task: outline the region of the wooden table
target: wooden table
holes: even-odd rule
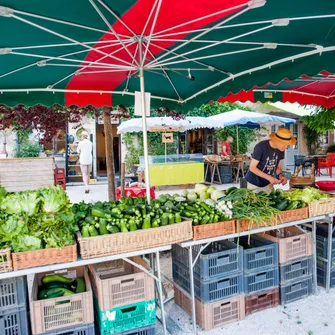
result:
[[[239,178],[239,173],[242,172],[242,176],[244,177],[245,175],[244,166],[244,162],[249,161],[251,160],[249,159],[244,159],[240,160],[236,160],[231,162],[231,163],[233,166],[236,165],[237,166],[237,170],[236,173],[234,172],[234,168],[232,173],[236,175],[234,176],[235,180],[235,183],[237,183]]]

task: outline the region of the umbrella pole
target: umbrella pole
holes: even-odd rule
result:
[[[141,104],[142,110],[142,121],[143,135],[144,157],[145,176],[146,194],[148,204],[150,204],[150,181],[149,170],[148,147],[147,130],[146,113],[146,105],[145,96],[144,75],[143,66],[141,65],[139,69],[140,79]],[[140,39],[139,44],[140,65],[141,63],[142,65],[142,44]]]
[[[239,154],[239,136],[238,129],[238,125],[236,125],[236,138],[237,144],[236,142],[237,148],[237,154]]]

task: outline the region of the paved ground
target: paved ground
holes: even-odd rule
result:
[[[198,328],[198,334],[215,335],[228,334],[243,335],[335,335],[335,288],[328,295],[323,288],[319,288],[317,294],[291,304],[286,307],[280,306],[254,314],[239,322],[228,325],[224,327],[205,332]],[[186,334],[192,334],[191,319],[179,306],[175,305],[173,299],[166,304],[166,310],[168,317],[168,322],[169,328],[173,334],[181,335]],[[90,187],[91,192],[85,195],[83,186],[72,186],[67,188],[67,192],[72,202],[87,201],[85,202],[103,201],[107,200],[107,184],[92,184]],[[168,297],[173,297],[173,286],[166,278],[172,279],[172,270],[170,253],[164,253],[161,258],[162,272],[164,276],[164,288],[166,289]],[[157,322],[157,335],[162,335],[163,333],[161,325]],[[156,192],[156,194],[165,193],[180,193],[181,189],[180,190],[166,191]],[[237,184],[229,184],[217,186],[218,189],[224,189]],[[328,177],[323,177],[317,179],[331,179]]]

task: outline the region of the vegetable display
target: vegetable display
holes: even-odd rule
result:
[[[73,244],[75,232],[78,229],[74,223],[74,216],[71,211],[71,207],[69,199],[64,190],[59,186],[50,186],[50,187],[34,191],[28,191],[12,193],[7,193],[1,191],[2,200],[0,204],[0,248],[3,249],[10,247],[12,251],[17,252],[47,248],[60,248]]]
[[[304,203],[309,203],[315,201],[329,198],[332,197],[328,194],[324,193],[321,191],[315,188],[311,187],[305,187],[304,189],[300,190],[298,189],[292,192],[287,192],[287,195],[290,200],[300,200],[306,202]]]
[[[84,293],[86,291],[86,287],[84,278],[80,277],[73,279],[68,278],[60,275],[47,275],[42,278],[42,285],[39,286],[38,291],[38,300],[54,298],[76,294],[80,293]]]

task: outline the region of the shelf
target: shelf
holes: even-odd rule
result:
[[[73,178],[82,177],[82,175],[68,175],[68,178]]]
[[[80,164],[77,164],[73,165],[69,164],[68,166],[69,168],[74,167],[80,167]]]

